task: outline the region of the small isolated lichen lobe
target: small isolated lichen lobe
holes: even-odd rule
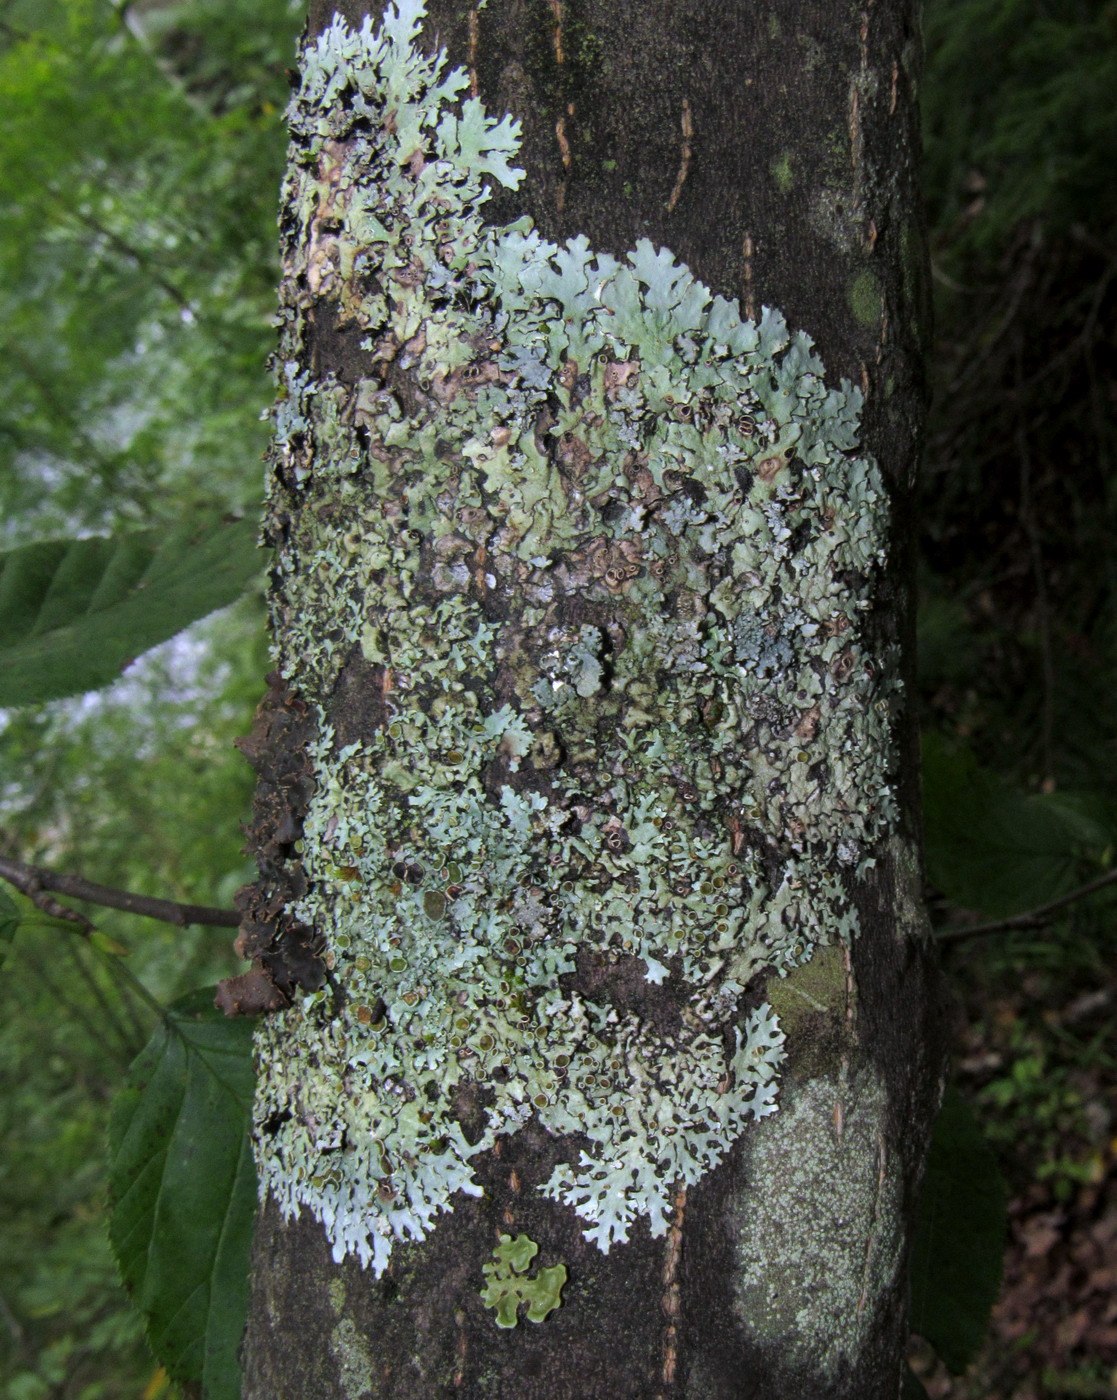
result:
[[[534,1117],[555,1135],[581,1135],[542,1190],[575,1209],[586,1235],[606,1251],[641,1217],[663,1235],[674,1190],[716,1166],[750,1120],[773,1113],[784,1040],[770,1005],[745,1001],[754,978],[785,971],[857,930],[849,891],[875,840],[891,825],[888,658],[870,653],[861,625],[884,548],[887,503],[875,463],[857,453],[859,391],[828,387],[809,340],[768,309],[757,324],[645,241],[620,261],[576,239],[554,247],[525,220],[493,229],[480,216],[492,185],[517,185],[518,124],[486,115],[462,74],[419,48],[422,3],[406,0],[357,33],[338,20],[303,51],[301,85],[291,101],[279,379],[267,530],[279,546],[272,603],[279,667],[317,712],[316,783],[300,846],[309,889],[292,913],[325,937],[333,982],[260,1030],[256,1144],[262,1185],[289,1215],[306,1205],[323,1223],[339,1260],[351,1252],[380,1273],[397,1241],[423,1238],[459,1191],[480,1195],[470,1159]],[[367,370],[355,384],[308,369],[308,327],[317,316],[360,338]],[[329,701],[344,669],[361,666],[378,719],[353,742],[335,732]],[[631,973],[671,1014],[650,1015],[638,997],[609,996],[609,970]],[[481,1087],[484,1129],[467,1140],[454,1101]],[[587,991],[586,959],[605,971]]]

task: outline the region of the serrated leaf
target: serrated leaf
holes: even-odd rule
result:
[[[94,689],[111,682],[136,657],[204,615],[235,600],[263,564],[255,545],[256,524],[249,519],[226,523],[210,518],[161,534],[151,531],[76,540],[38,542],[0,555],[0,705],[12,706],[43,701]]]
[[[936,735],[927,735],[923,747],[923,791],[928,877],[952,902],[991,917],[1006,917],[1041,905],[1073,889],[1083,879],[1082,860],[1097,857],[1112,838],[1102,825],[1063,794],[1022,794],[1005,787],[979,767],[970,752],[950,748]]]
[[[0,889],[0,963],[1,965],[13,941],[21,920],[20,911],[15,902],[5,890]]]
[[[88,938],[90,945],[98,951],[106,955],[116,957],[129,956],[131,951],[127,946],[98,929],[94,928],[89,931]]]
[[[249,1132],[254,1080],[251,1019],[225,1017],[213,1007],[214,988],[205,988],[174,1003],[130,1069],[112,1110],[109,1133],[109,1235],[125,1284],[144,1317],[152,1352],[180,1387],[203,1400],[240,1400],[238,1351],[247,1309],[250,1246],[256,1202],[256,1177]]]
[[[949,1085],[934,1128],[926,1172],[918,1208],[910,1268],[912,1329],[926,1338],[952,1373],[961,1373],[977,1353],[986,1334],[989,1316],[1000,1286],[1006,1227],[1007,1191],[993,1155],[969,1106],[954,1087]]]

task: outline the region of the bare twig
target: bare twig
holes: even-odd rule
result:
[[[123,29],[135,44],[147,57],[159,73],[185,102],[189,106],[200,115],[210,117],[212,113],[206,103],[189,90],[188,85],[169,60],[162,56],[146,32],[130,0],[109,0]]]
[[[1025,422],[1021,416],[1016,431],[1020,487],[1020,518],[1028,545],[1034,577],[1043,683],[1043,695],[1041,715],[1041,763],[1045,784],[1053,781],[1052,754],[1055,702],[1055,669],[1051,630],[1051,619],[1041,537],[1033,506],[1031,483],[1031,459]],[[1018,361],[1018,379],[1021,374]]]
[[[147,276],[183,311],[188,312],[192,319],[195,315],[188,296],[157,267],[151,255],[133,244],[92,215],[67,203],[54,189],[49,190],[68,216],[102,238],[122,256],[132,262]]]
[[[936,937],[941,941],[958,941],[999,932],[1038,927],[1047,921],[1047,916],[1085,897],[1117,883],[1117,870],[1112,870],[1103,876],[1063,896],[1033,909],[1005,919],[978,924],[951,926],[937,931]]]
[[[47,890],[91,903],[159,920],[180,927],[194,924],[217,927],[238,927],[241,918],[234,910],[180,903],[104,886],[75,875],[61,874],[5,857],[0,856],[0,878],[6,880],[30,898],[46,913],[81,925],[86,933],[95,927],[85,916],[51,898]]]
[[[0,857],[0,877],[6,880],[32,901],[41,911],[50,917],[75,924],[83,935],[93,932],[94,926],[84,915],[62,904],[44,891],[35,876],[33,867],[20,868],[21,863]]]

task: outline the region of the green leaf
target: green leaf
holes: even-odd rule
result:
[[[109,956],[118,957],[129,956],[131,951],[127,946],[98,929],[94,928],[88,932],[88,940],[91,946],[99,952]]]
[[[1084,859],[1095,865],[1112,838],[1101,823],[1063,794],[1022,794],[1004,786],[980,767],[968,750],[950,748],[938,735],[928,734],[923,744],[923,788],[927,867],[930,880],[953,903],[997,919],[1035,908],[1068,892],[1091,873],[1082,869]]]
[[[250,1249],[256,1201],[256,1177],[249,1132],[254,1080],[251,1019],[223,1017],[213,1006],[213,987],[191,993],[170,1006],[147,1046],[133,1063],[114,1105],[109,1128],[109,1236],[125,1284],[143,1315],[152,1350],[176,1383],[206,1400],[240,1400],[238,1349],[246,1319]]]
[[[21,920],[20,912],[15,902],[5,890],[0,889],[0,963],[1,963],[13,941]]]
[[[962,1373],[980,1348],[1000,1285],[1005,1238],[1007,1191],[994,1157],[969,1106],[953,1086],[948,1086],[933,1133],[917,1217],[910,1269],[911,1291],[911,1327],[931,1344],[951,1372]]]
[[[76,540],[55,540],[28,545],[0,555],[0,705],[28,704],[91,690],[113,681],[134,658],[204,615],[235,600],[263,564],[255,545],[256,524],[248,519],[225,523],[209,517],[160,535],[152,531]]]

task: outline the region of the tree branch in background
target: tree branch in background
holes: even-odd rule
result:
[[[978,924],[949,926],[938,931],[936,937],[941,941],[959,941],[998,932],[1037,927],[1046,922],[1047,916],[1075,902],[1117,882],[1117,870],[1112,870],[1105,875],[1059,898],[1020,914],[1005,919]]]
[[[0,877],[16,887],[47,914],[80,924],[86,933],[95,927],[85,916],[51,898],[49,891],[183,927],[193,924],[220,927],[238,927],[240,915],[232,910],[176,902],[107,887],[75,875],[57,873],[0,855]]]
[[[175,69],[173,64],[160,54],[143,27],[133,5],[127,0],[109,0],[125,32],[146,55],[160,74],[193,110],[204,116],[213,115],[207,105],[191,92],[182,77]]]

